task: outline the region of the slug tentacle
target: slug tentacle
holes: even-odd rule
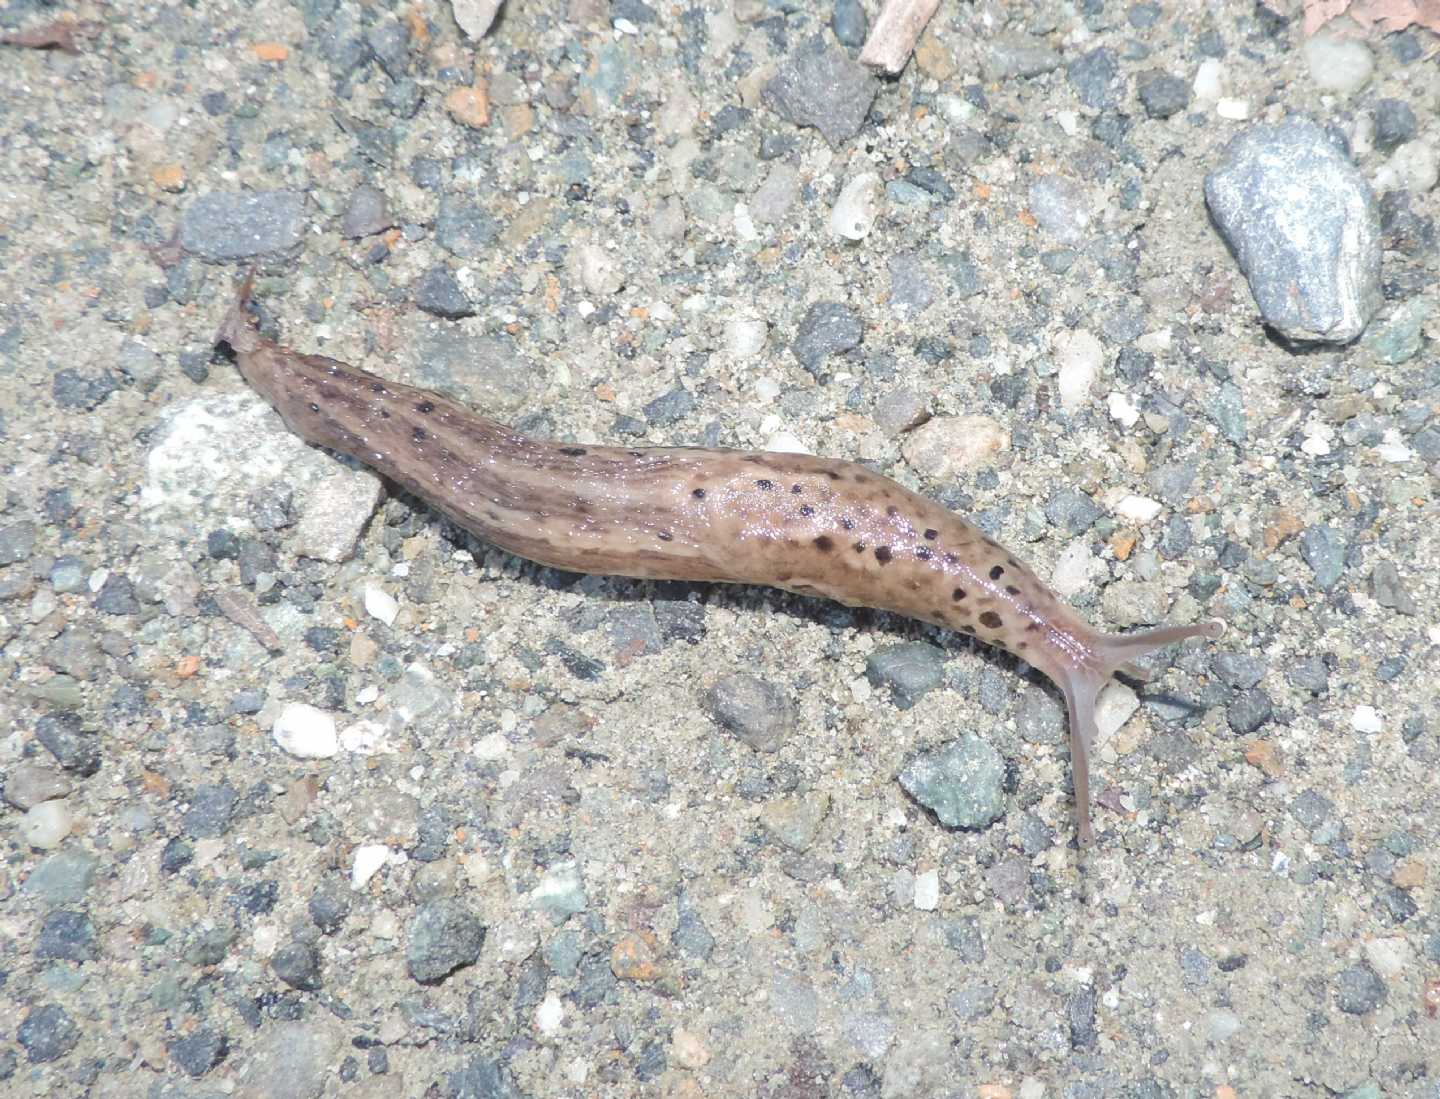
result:
[[[1095,737],[1095,698],[1115,671],[1144,678],[1133,658],[1189,636],[1219,636],[1219,623],[1164,628],[1131,635],[1099,634],[1062,603],[1025,564],[963,517],[859,464],[803,455],[688,448],[627,448],[571,444],[530,438],[445,397],[386,379],[334,359],[293,351],[262,336],[248,306],[254,276],[245,279],[215,338],[233,348],[240,373],[306,441],[355,457],[487,542],[532,561],[576,572],[646,578],[760,584],[893,612],[956,630],[1004,648],[1051,678],[1067,696],[1080,840],[1091,843],[1088,757]]]

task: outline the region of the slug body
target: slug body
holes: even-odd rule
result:
[[[856,463],[800,455],[691,448],[625,448],[574,445],[531,439],[442,396],[386,380],[333,359],[294,352],[260,336],[247,309],[249,281],[216,337],[234,350],[241,373],[303,439],[361,460],[487,542],[535,562],[580,573],[766,585],[905,615],[977,637],[1014,654],[1055,681],[1067,700],[1080,843],[1091,843],[1087,756],[1095,734],[1095,698],[1114,672],[1145,678],[1132,661],[1146,652],[1192,636],[1218,637],[1224,628],[1218,621],[1117,636],[1094,630],[1057,599],[1026,565],[964,518]]]

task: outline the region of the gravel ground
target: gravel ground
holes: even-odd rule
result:
[[[1437,41],[1422,31],[1306,45],[1299,26],[1250,3],[944,3],[901,77],[877,81],[854,63],[871,3],[515,0],[487,38],[468,40],[446,6],[383,0],[262,1],[78,7],[90,33],[79,55],[0,46],[0,456],[0,658],[5,861],[0,873],[0,1091],[13,1096],[1133,1096],[1440,1096],[1440,825],[1437,821],[1440,365],[1435,356]],[[240,273],[258,263],[262,324],[292,345],[456,395],[535,433],[574,441],[793,448],[863,461],[971,515],[1107,628],[1221,616],[1228,636],[1167,652],[1152,684],[1106,697],[1095,851],[1077,853],[1057,694],[1010,657],[917,624],[768,591],[581,578],[536,567],[480,544],[362,470],[296,441],[210,344]],[[1204,193],[1235,135],[1294,114],[1320,123],[1331,175],[1375,222],[1384,264],[1347,307],[1369,326],[1357,343],[1291,344],[1266,326]],[[4,28],[44,24],[55,9],[19,0],[0,10]]]

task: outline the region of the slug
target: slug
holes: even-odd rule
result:
[[[1052,679],[1066,699],[1079,844],[1092,844],[1088,757],[1096,733],[1096,695],[1116,671],[1144,680],[1147,674],[1132,662],[1140,655],[1191,637],[1219,638],[1225,628],[1218,620],[1121,635],[1097,631],[1061,602],[1019,559],[964,518],[857,463],[802,455],[693,448],[626,448],[566,444],[529,438],[440,395],[393,382],[328,357],[298,353],[261,336],[248,307],[252,279],[246,279],[215,340],[231,347],[241,374],[300,437],[365,463],[485,541],[534,562],[579,573],[762,585],[901,614],[970,635],[1006,650]]]

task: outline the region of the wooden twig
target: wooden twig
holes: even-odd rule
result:
[[[892,75],[897,74],[904,68],[921,34],[937,8],[940,0],[886,0],[859,57],[861,63]]]
[[[0,44],[33,49],[54,49],[77,55],[80,51],[77,39],[90,36],[98,30],[98,24],[70,19],[58,19],[49,24],[31,29],[0,34]]]

